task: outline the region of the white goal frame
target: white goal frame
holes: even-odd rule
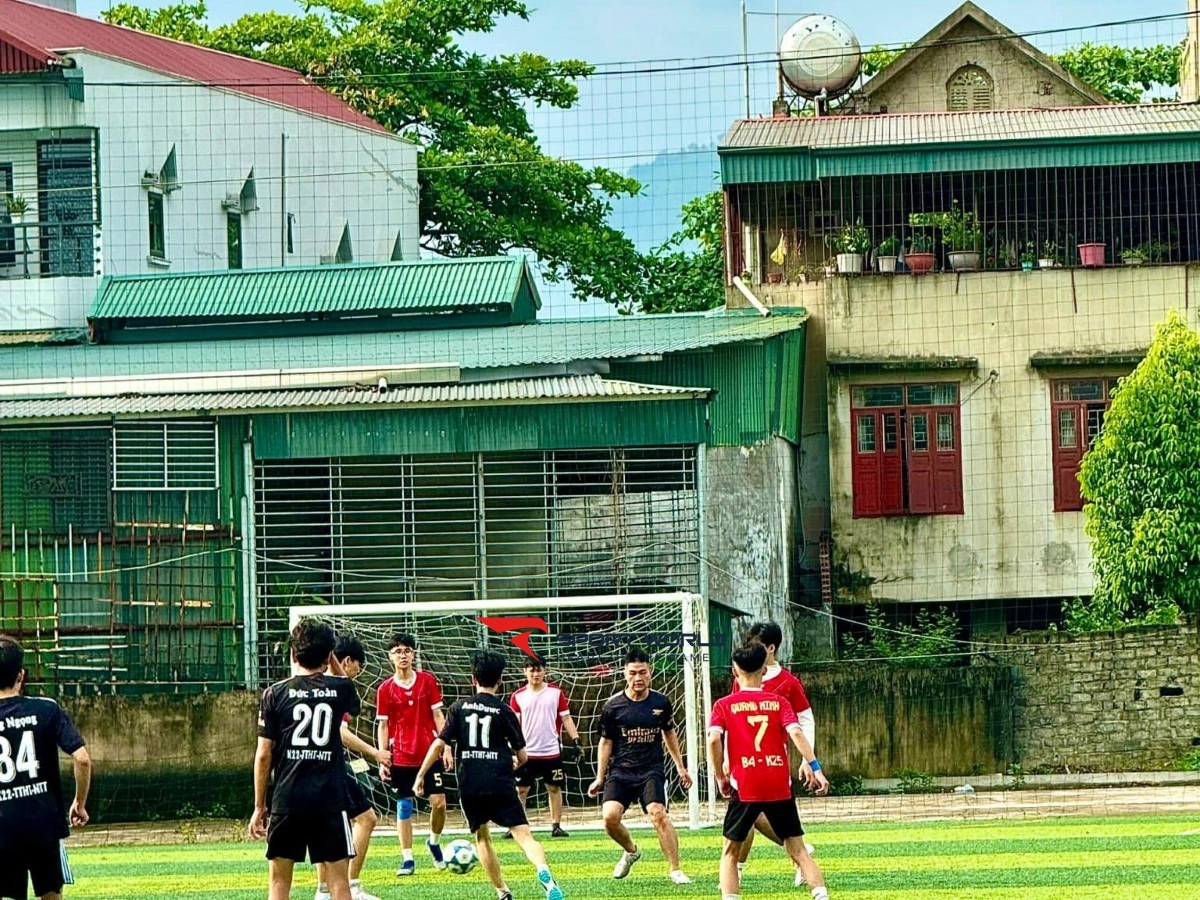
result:
[[[420,614],[480,616],[498,613],[535,612],[557,609],[596,609],[608,606],[678,606],[681,612],[681,642],[684,683],[685,740],[684,745],[685,763],[692,780],[692,787],[688,790],[689,828],[694,830],[716,821],[716,782],[714,773],[708,772],[703,816],[699,774],[706,747],[705,735],[713,703],[709,651],[711,639],[707,604],[701,594],[688,592],[670,592],[653,594],[605,595],[458,601],[425,601],[291,606],[289,610],[289,631],[301,619],[312,616],[324,618],[384,618],[398,614]]]

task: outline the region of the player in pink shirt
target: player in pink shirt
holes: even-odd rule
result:
[[[553,837],[568,837],[561,825],[563,798],[562,793],[566,783],[564,757],[577,761],[581,753],[579,733],[570,713],[568,697],[561,688],[547,681],[547,670],[544,660],[531,657],[525,660],[524,673],[527,683],[512,694],[510,705],[520,721],[526,742],[527,761],[517,773],[517,783],[522,803],[526,801],[531,788],[540,777],[546,787],[551,815]],[[560,743],[563,730],[573,743],[567,746]],[[505,837],[512,837],[511,830]]]

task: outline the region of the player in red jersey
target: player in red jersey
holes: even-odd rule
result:
[[[381,767],[380,778],[389,782],[397,800],[397,832],[402,853],[402,860],[397,876],[412,876],[416,870],[412,850],[413,837],[414,781],[428,750],[445,724],[442,695],[437,680],[431,673],[413,669],[418,642],[412,635],[399,633],[390,638],[387,652],[395,674],[380,685],[377,696],[377,745],[379,749],[390,748],[393,757],[390,772]],[[454,766],[448,748],[441,763],[431,768],[424,777],[423,793],[430,801],[430,836],[426,843],[436,869],[446,868],[439,842],[446,818],[446,801],[443,775]]]
[[[733,654],[733,670],[739,690],[715,703],[709,726],[708,747],[711,770],[722,773],[718,781],[722,794],[730,798],[724,822],[725,841],[720,867],[720,881],[723,900],[740,900],[740,878],[737,864],[742,844],[747,840],[760,816],[764,816],[811,888],[814,900],[829,900],[822,873],[804,845],[803,832],[792,793],[787,741],[791,740],[805,759],[798,774],[807,786],[823,796],[830,787],[788,701],[762,688],[767,656],[766,648],[756,641],[739,647]]]
[[[778,624],[769,621],[755,623],[747,634],[747,641],[757,641],[763,644],[767,652],[766,666],[762,683],[763,689],[786,698],[797,718],[806,739],[815,749],[815,721],[809,700],[802,684],[793,674],[779,664],[776,658],[776,652],[782,641],[782,630]],[[755,827],[776,844],[780,843],[765,817],[760,817]],[[743,844],[738,866],[739,872],[744,868],[753,845],[753,832]],[[802,871],[796,869],[795,886],[802,886],[804,882]],[[813,849],[808,845],[808,849],[811,854]]]

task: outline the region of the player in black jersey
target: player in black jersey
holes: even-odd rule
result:
[[[665,695],[650,689],[652,672],[648,654],[639,648],[632,648],[627,655],[625,667],[626,689],[610,698],[602,709],[596,778],[587,791],[592,798],[603,793],[602,813],[607,833],[624,851],[613,872],[613,878],[625,878],[642,855],[621,819],[630,803],[638,800],[657,831],[660,845],[669,865],[669,879],[676,884],[691,883],[680,866],[678,835],[669,817],[663,747],[670,754],[683,787],[690,790],[692,779],[684,764],[673,719],[673,705]]]
[[[270,874],[270,900],[288,900],[295,863],[308,857],[312,863],[326,863],[326,876],[332,900],[351,900],[348,865],[354,850],[347,808],[345,757],[340,730],[345,715],[358,715],[361,701],[334,654],[335,634],[329,626],[306,618],[293,627],[289,640],[294,676],[270,686],[263,693],[260,708],[258,746],[254,762],[255,809],[249,827],[252,838],[266,837]],[[269,775],[275,774],[269,822],[266,801]]]
[[[472,665],[472,681],[478,693],[452,704],[447,714],[445,726],[429,750],[414,780],[414,789],[419,797],[424,791],[424,775],[439,761],[447,745],[454,747],[457,766],[460,803],[470,831],[474,834],[480,862],[497,891],[499,900],[512,900],[512,895],[504,881],[488,827],[488,821],[511,829],[513,837],[537,871],[537,877],[549,900],[563,900],[563,893],[552,877],[542,848],[529,829],[524,807],[516,788],[515,769],[526,763],[525,740],[520,723],[510,706],[499,699],[497,694],[506,662],[502,654],[485,650],[475,655]]]
[[[68,715],[51,699],[21,696],[25,678],[22,647],[12,638],[0,635],[0,862],[0,897],[25,900],[31,880],[35,896],[45,900],[60,900],[64,884],[74,884],[62,840],[69,835],[68,824],[83,827],[89,818],[85,805],[91,784],[91,761],[84,742]],[[64,808],[59,765],[59,749],[73,757],[76,795],[68,813]]]

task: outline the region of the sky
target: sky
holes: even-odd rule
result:
[[[732,120],[746,114],[740,0],[531,0],[531,20],[506,19],[490,34],[465,36],[459,42],[470,50],[495,55],[526,51],[558,58],[577,58],[600,66],[600,73],[580,86],[580,101],[572,111],[530,110],[544,152],[634,175],[643,185],[642,195],[616,203],[612,220],[644,250],[662,243],[679,225],[679,208],[688,200],[715,187],[716,147]],[[1046,52],[1054,53],[1086,41],[1147,45],[1176,42],[1186,29],[1182,20],[1110,26],[1117,21],[1185,13],[1188,0],[1148,0],[1134,5],[1125,0],[982,0],[981,7]],[[958,5],[955,1],[898,4],[895,0],[821,0],[815,3],[780,0],[777,20],[775,0],[748,0],[748,49],[762,62],[752,67],[750,111],[755,115],[769,114],[776,87],[771,57],[781,32],[806,11],[826,12],[843,20],[856,33],[862,46],[895,45],[917,39]],[[299,11],[291,0],[207,0],[210,24],[226,24],[247,11]],[[580,309],[559,290],[549,287],[545,305],[550,314],[577,314]],[[97,15],[113,0],[78,0],[80,14]],[[140,0],[148,5],[164,5],[169,0]],[[593,303],[588,314],[600,312]]]

